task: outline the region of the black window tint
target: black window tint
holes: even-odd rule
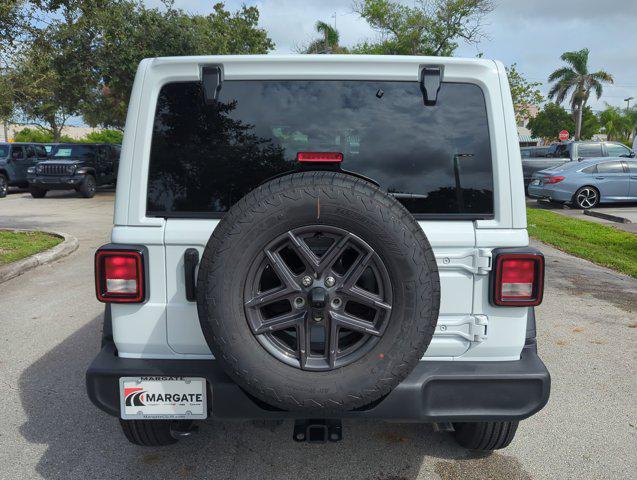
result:
[[[46,148],[40,145],[36,145],[38,146],[35,146],[36,153],[38,157],[46,157],[47,155]]]
[[[624,173],[623,167],[621,162],[614,161],[616,162],[609,162],[601,163],[597,165],[597,173]]]
[[[602,155],[602,144],[580,144],[577,151],[580,158],[601,157]]]
[[[12,151],[12,158],[17,159],[25,158],[24,157],[24,147],[20,146],[13,146]]]
[[[200,82],[166,84],[160,92],[156,112],[151,150],[147,207],[149,215],[221,214],[246,194],[271,177],[300,169],[295,157],[298,151],[343,152],[342,168],[373,179],[415,214],[468,214],[479,218],[493,214],[493,184],[489,135],[485,102],[481,89],[475,85],[446,83],[442,85],[436,107],[424,107],[418,82],[273,80],[269,81],[225,81],[217,105],[205,105]]]

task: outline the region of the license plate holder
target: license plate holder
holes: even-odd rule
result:
[[[175,377],[141,376],[139,377],[120,377],[119,381],[120,409],[120,417],[125,420],[140,419],[172,419],[176,420],[201,419],[207,418],[207,396],[206,379],[198,377]]]

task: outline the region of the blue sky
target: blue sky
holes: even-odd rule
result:
[[[478,45],[461,45],[455,56],[473,57],[481,51],[486,58],[499,59],[508,65],[516,62],[519,70],[531,80],[545,82],[547,75],[561,64],[559,57],[562,52],[587,47],[591,50],[590,65],[592,69],[605,69],[615,77],[615,85],[605,87],[601,101],[591,100],[592,109],[603,109],[605,102],[614,105],[625,106],[623,99],[629,96],[637,97],[637,0],[496,0],[496,9],[486,18],[484,30],[488,37]],[[351,45],[365,39],[374,39],[376,35],[352,10],[352,0],[231,0],[224,2],[227,8],[234,10],[244,4],[257,6],[261,13],[261,26],[267,29],[276,46],[276,53],[294,53],[296,47],[305,44],[314,37],[313,26],[318,19],[333,23],[335,14],[342,45]],[[193,13],[210,13],[215,0],[175,0],[175,6]],[[144,0],[148,6],[158,6],[159,0]],[[403,0],[407,4],[413,4],[414,0]],[[546,85],[541,89],[546,93]]]

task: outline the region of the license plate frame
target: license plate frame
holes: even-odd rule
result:
[[[206,419],[208,415],[207,400],[207,383],[205,378],[197,377],[137,376],[139,377],[119,377],[120,417],[125,420],[197,420]]]

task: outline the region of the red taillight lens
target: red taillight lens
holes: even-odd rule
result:
[[[510,253],[504,253],[496,256],[495,267],[495,277],[493,301],[495,305],[522,306],[535,306],[541,304],[543,293],[544,260],[542,254]]]
[[[98,300],[102,302],[115,303],[136,303],[141,302],[145,299],[143,268],[143,259],[141,253],[136,251],[102,250],[98,250],[95,257],[96,291]]]
[[[558,183],[564,180],[566,178],[563,176],[547,176],[545,177],[544,178],[544,183],[547,184],[553,184]]]
[[[297,152],[297,161],[302,162],[317,162],[322,163],[329,162],[338,163],[342,162],[343,158],[343,154],[340,152]]]

